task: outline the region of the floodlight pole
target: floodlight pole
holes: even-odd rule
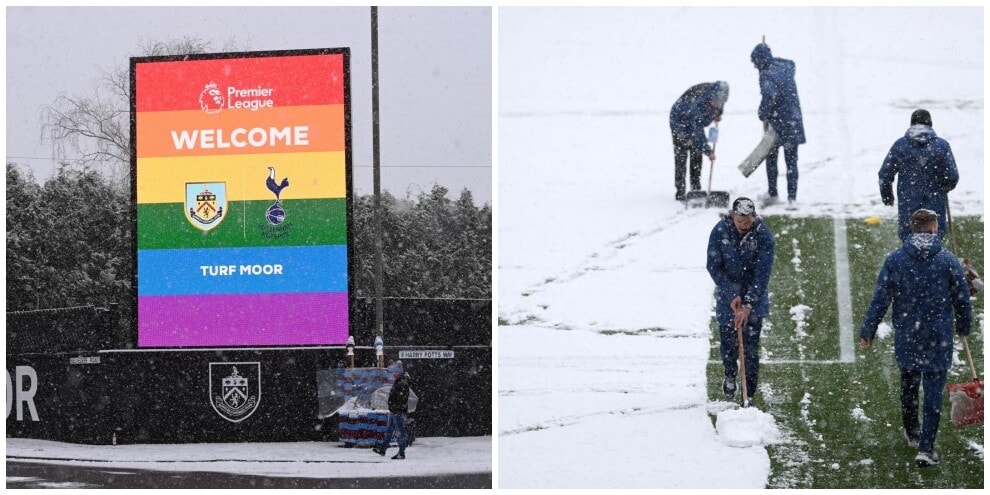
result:
[[[379,114],[378,53],[378,24],[377,7],[371,6],[371,30],[372,92],[373,142],[374,208],[375,252],[375,319],[376,337],[383,338],[383,258],[382,250],[383,246],[381,220],[380,167]],[[383,364],[379,357],[379,367]]]

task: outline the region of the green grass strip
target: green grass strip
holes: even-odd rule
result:
[[[846,220],[853,336],[856,341],[854,363],[839,363],[839,331],[835,265],[834,228],[832,218],[769,217],[765,218],[775,233],[777,252],[771,284],[771,312],[761,340],[762,353],[760,383],[754,406],[773,415],[786,438],[783,444],[767,446],[772,465],[768,488],[984,488],[983,425],[954,427],[949,419],[950,406],[946,396],[936,448],[943,460],[939,467],[919,469],[912,462],[917,451],[908,447],[901,435],[898,368],[893,355],[893,336],[878,340],[870,351],[858,347],[858,330],[870,300],[879,268],[885,255],[900,246],[893,221],[871,226],[859,219]],[[959,252],[977,262],[977,271],[982,272],[983,248],[983,222],[978,216],[954,219]],[[721,391],[722,366],[718,354],[717,327],[712,321],[712,349],[708,368],[709,400],[725,401]],[[974,298],[975,324],[969,341],[978,373],[983,371],[983,346],[982,327],[983,293]],[[950,370],[948,383],[971,381],[968,365],[959,363]],[[801,329],[789,310],[799,306],[809,306]],[[945,246],[951,249],[951,237],[945,238]]]
[[[194,227],[185,217],[184,205],[178,203],[150,204],[138,204],[138,249],[156,249],[316,245],[341,245],[347,243],[346,208],[346,199],[283,200],[282,206],[286,214],[284,222],[277,226],[270,225],[266,219],[266,211],[273,204],[273,200],[233,202],[229,203],[224,219],[220,225],[207,232]]]

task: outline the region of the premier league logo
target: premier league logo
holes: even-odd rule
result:
[[[216,227],[222,222],[227,204],[225,186],[225,182],[213,182],[209,183],[186,183],[186,198],[185,207],[187,211],[186,217],[194,227],[204,231],[209,231]]]
[[[209,399],[215,411],[226,420],[236,423],[248,418],[257,408],[261,399],[260,374],[260,362],[238,362],[236,363],[209,363]]]
[[[215,114],[220,112],[223,108],[225,103],[222,93],[215,82],[209,82],[204,88],[199,97],[199,100],[202,110],[209,114]]]

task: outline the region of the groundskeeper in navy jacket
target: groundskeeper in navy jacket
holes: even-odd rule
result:
[[[712,151],[705,134],[705,128],[713,123],[716,117],[722,115],[728,95],[728,84],[722,81],[717,81],[713,83],[704,83],[694,86],[684,93],[673,105],[670,112],[669,121],[672,134],[686,141],[690,139],[696,147],[706,155],[710,155]],[[716,101],[716,107],[712,107],[712,101]]]
[[[778,134],[779,144],[785,146],[797,145],[806,143],[802,113],[795,80],[795,63],[790,60],[773,57],[768,45],[761,43],[755,47],[751,55],[751,60],[759,70],[760,89],[762,98],[758,111],[759,120],[768,122]]]
[[[946,194],[957,186],[959,178],[957,167],[949,143],[945,140],[938,137],[930,125],[916,124],[909,127],[904,136],[895,141],[884,161],[878,175],[881,197],[884,204],[889,205],[894,203],[893,182],[897,175],[898,233],[903,242],[911,233],[908,221],[912,213],[921,208],[930,209],[939,216],[939,236],[944,237],[947,226],[947,217]]]
[[[751,229],[744,236],[737,230],[730,215],[726,215],[713,229],[709,240],[706,267],[717,287],[716,316],[720,326],[732,327],[734,314],[730,308],[731,301],[739,295],[744,303],[752,306],[750,317],[766,317],[769,313],[769,293],[768,288],[773,262],[775,248],[773,234],[761,217],[757,216]]]
[[[910,235],[902,247],[888,255],[879,273],[874,294],[860,331],[861,338],[872,341],[888,307],[892,304],[892,322],[895,333],[895,355],[900,369],[908,371],[944,371],[950,369],[953,349],[953,322],[959,335],[969,335],[972,321],[972,310],[969,291],[962,266],[955,255],[944,249],[937,234],[919,233]]]

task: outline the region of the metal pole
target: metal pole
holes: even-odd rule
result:
[[[373,158],[374,193],[375,266],[376,336],[383,338],[383,270],[382,249],[383,245],[381,219],[380,170],[379,112],[378,55],[378,22],[377,7],[371,6],[371,21],[372,35],[371,42],[372,76]]]

